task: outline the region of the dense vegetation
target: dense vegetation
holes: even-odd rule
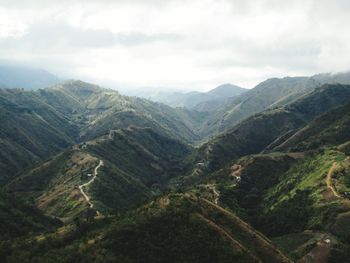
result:
[[[149,205],[132,212],[120,216],[114,219],[105,219],[90,223],[86,223],[60,229],[56,232],[37,237],[33,236],[25,240],[18,240],[12,248],[4,250],[5,242],[0,248],[4,258],[9,262],[15,262],[19,260],[27,262],[153,262],[256,262],[269,260],[269,262],[288,262],[290,261],[262,235],[256,232],[235,216],[208,202],[191,197],[178,195],[165,197]],[[31,249],[27,249],[30,245]]]

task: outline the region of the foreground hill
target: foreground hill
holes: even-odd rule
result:
[[[28,262],[28,258],[36,262],[44,262],[51,261],[70,262],[73,258],[75,262],[195,262],[291,262],[264,236],[232,214],[206,200],[184,195],[171,195],[162,198],[124,216],[113,219],[107,219],[82,227],[67,227],[55,233],[43,235],[39,238],[33,238],[23,241],[32,247],[29,253],[24,251],[25,246],[19,243],[4,253],[5,260]],[[90,237],[86,240],[84,236]]]

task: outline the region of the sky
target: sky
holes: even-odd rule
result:
[[[249,89],[268,78],[275,77],[309,75],[324,72],[337,72],[350,70],[350,1],[346,0],[197,0],[62,0],[0,0],[0,60],[13,62],[45,69],[61,77],[80,79],[121,89],[160,88],[164,90],[176,89],[185,90],[207,90],[224,83],[232,83]]]

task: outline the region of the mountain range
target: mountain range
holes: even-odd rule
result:
[[[31,90],[5,88],[0,90],[0,186],[0,220],[1,224],[0,253],[5,262],[303,262],[348,262],[350,247],[350,73],[316,75],[309,77],[291,77],[268,79],[249,91],[226,83],[207,93],[196,92],[170,96],[167,105],[142,98],[125,96],[116,91],[78,80],[71,80],[48,87]]]

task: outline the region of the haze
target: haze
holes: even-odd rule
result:
[[[63,77],[80,78],[84,80],[117,87],[135,89],[145,87],[160,87],[164,89],[201,90],[208,90],[220,84],[229,82],[243,87],[250,88],[269,77],[283,76],[308,75],[324,72],[344,71],[349,69],[350,57],[349,33],[350,25],[350,1],[263,1],[196,0],[192,1],[106,1],[12,1],[0,1],[0,60],[44,68]]]

